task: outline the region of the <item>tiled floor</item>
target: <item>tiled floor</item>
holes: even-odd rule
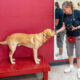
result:
[[[80,80],[78,79],[77,78],[77,74],[76,72],[77,68],[75,63],[75,68],[74,72],[66,73],[64,73],[64,69],[68,67],[69,65],[67,63],[67,65],[53,66],[51,66],[51,71],[49,73],[48,77],[49,79],[47,80]],[[42,80],[43,74],[41,73],[36,73],[38,74],[33,74],[27,75],[17,76],[5,78],[0,78],[0,80]]]

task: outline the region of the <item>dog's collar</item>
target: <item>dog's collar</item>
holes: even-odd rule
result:
[[[43,32],[43,40],[47,40],[47,38],[45,34]]]
[[[43,38],[46,38],[46,39],[51,38],[49,36],[48,38],[46,36],[43,32]]]
[[[46,36],[43,32],[43,38],[46,38]]]
[[[46,37],[44,33],[43,32],[43,37]]]

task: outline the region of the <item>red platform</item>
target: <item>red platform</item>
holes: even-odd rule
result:
[[[19,58],[21,59],[16,59],[16,64],[10,64],[9,60],[5,59],[4,60],[0,60],[0,77],[4,77],[13,76],[19,75],[30,74],[34,73],[43,72],[43,76],[44,74],[43,79],[44,80],[48,80],[48,71],[50,71],[50,67],[48,63],[44,60],[41,60],[40,64],[35,64],[34,60],[29,58]]]

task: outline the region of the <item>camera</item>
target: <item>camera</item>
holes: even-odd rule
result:
[[[72,31],[72,24],[66,24],[67,28],[67,30]]]
[[[69,22],[66,23],[66,28],[68,31],[72,31],[72,26],[76,27],[80,25],[80,21],[78,20],[72,19],[72,22],[71,23]]]

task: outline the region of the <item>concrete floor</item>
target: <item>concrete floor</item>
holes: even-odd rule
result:
[[[48,74],[48,80],[80,80],[78,79],[77,79],[77,75],[76,71],[77,69],[76,64],[74,64],[75,68],[74,72],[66,73],[64,73],[64,69],[68,67],[69,65],[67,63],[66,65],[52,66],[51,65],[51,70]],[[36,73],[38,74],[33,74],[27,75],[17,76],[4,78],[0,78],[0,80],[42,80],[43,74],[41,73]]]

